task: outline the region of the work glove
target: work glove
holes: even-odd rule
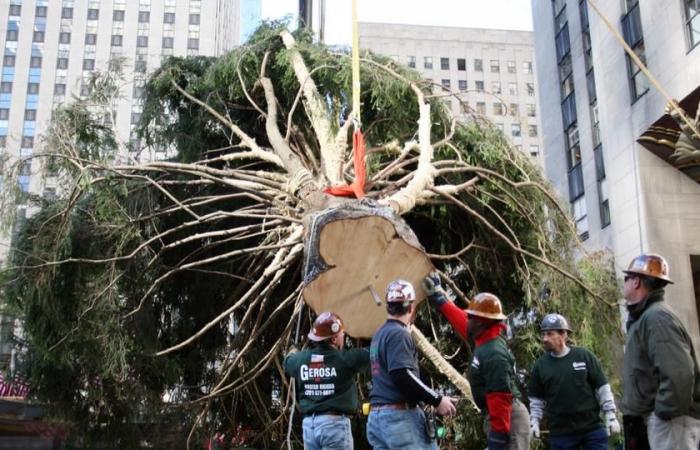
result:
[[[540,424],[538,420],[531,420],[530,423],[530,434],[531,438],[535,438],[539,439],[540,437]]]
[[[621,427],[619,422],[617,419],[614,411],[609,411],[605,413],[605,423],[606,431],[608,436],[615,434],[619,434],[621,431]]]
[[[437,271],[433,271],[423,279],[422,286],[426,293],[431,304],[438,308],[440,307],[448,301],[446,294],[441,285],[439,275]]]
[[[488,450],[505,450],[510,440],[510,436],[508,434],[494,431],[489,431],[487,438]]]

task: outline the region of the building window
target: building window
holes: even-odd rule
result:
[[[132,112],[131,117],[131,124],[136,124],[140,121],[141,115],[141,113]]]
[[[8,120],[9,118],[9,109],[7,108],[0,108],[0,120]]]
[[[457,67],[458,71],[466,71],[466,59],[462,58],[458,58],[457,61]]]
[[[111,38],[111,46],[117,47],[121,47],[123,42],[123,36],[121,35],[112,35]]]
[[[517,96],[518,94],[517,83],[513,82],[510,82],[508,85],[508,91],[509,95],[513,96]]]
[[[163,23],[168,24],[174,24],[175,22],[175,13],[166,12],[164,15]]]
[[[142,47],[140,48],[147,47],[148,47],[148,36],[137,36],[137,47]]]
[[[441,70],[448,70],[450,69],[449,58],[440,57]]]
[[[432,57],[424,57],[424,69],[432,69],[433,67]]]
[[[114,10],[113,13],[113,21],[116,22],[123,22],[124,20],[124,10]]]
[[[199,25],[200,23],[200,15],[198,14],[190,14],[189,17],[189,24],[192,25]]]
[[[57,69],[67,69],[68,67],[68,58],[58,58],[57,61]]]
[[[529,117],[536,117],[536,105],[534,104],[528,104],[526,105],[527,115]]]
[[[492,81],[491,88],[491,93],[496,94],[501,94],[501,83],[498,81]]]
[[[193,38],[189,38],[188,41],[187,48],[191,50],[195,50],[199,48],[199,39]]]
[[[28,83],[27,86],[27,94],[38,94],[39,92],[39,83]]]
[[[511,133],[512,137],[521,137],[521,125],[519,124],[511,124]]]
[[[27,109],[25,110],[24,119],[26,121],[35,121],[36,119],[36,110],[34,109]]]
[[[448,90],[450,90],[451,86],[451,80],[449,79],[442,79],[441,81],[441,85],[443,89]]]
[[[61,13],[61,18],[68,19],[72,19],[73,15],[73,8],[71,7],[63,7]]]
[[[531,144],[529,147],[529,152],[530,156],[535,157],[537,157],[539,153],[539,146],[537,145]]]
[[[44,42],[45,34],[45,32],[43,31],[34,31],[33,34],[33,42]]]
[[[534,96],[535,94],[535,92],[534,83],[526,83],[526,91],[528,96]]]
[[[415,68],[416,66],[416,57],[414,56],[408,56],[407,59],[407,64],[409,68]]]
[[[490,63],[490,69],[491,73],[499,73],[500,71],[500,62],[497,60],[491,60]]]
[[[458,80],[458,87],[460,91],[466,91],[467,89],[467,80]]]
[[[162,40],[162,47],[165,48],[169,49],[173,48],[174,38],[172,37],[163,37]]]
[[[484,82],[482,81],[475,81],[475,88],[477,92],[484,92]]]
[[[0,82],[0,93],[11,93],[12,91],[12,87],[13,83],[11,82]]]
[[[519,115],[519,105],[516,103],[511,103],[509,107],[509,111],[511,116],[516,117]]]
[[[537,125],[528,125],[528,136],[531,137],[537,137],[538,135]]]
[[[474,71],[479,72],[483,72],[483,63],[481,59],[475,59],[474,62]]]
[[[145,60],[136,60],[134,68],[135,72],[140,73],[145,73],[147,65]]]
[[[477,102],[476,105],[476,111],[478,114],[485,115],[486,113],[486,106],[485,102]]]
[[[21,141],[21,148],[32,148],[34,144],[34,137],[30,136],[22,136]]]
[[[512,73],[510,74],[516,73],[516,62],[514,61],[507,61],[507,69],[508,73]]]
[[[87,19],[90,20],[98,20],[99,18],[99,10],[97,9],[89,8],[87,12]]]
[[[45,6],[37,6],[35,12],[35,16],[38,17],[47,17],[47,7]]]
[[[83,70],[85,70],[89,71],[94,70],[95,62],[95,60],[93,59],[84,59],[83,62]]]
[[[585,200],[585,196],[581,195],[579,198],[572,202],[572,210],[573,216],[576,226],[577,231],[582,240],[586,240],[589,236],[589,229],[587,217],[587,212]]]
[[[20,16],[21,14],[21,5],[16,4],[12,4],[9,8],[9,16]]]
[[[138,22],[141,23],[146,23],[150,22],[150,12],[148,11],[139,11],[138,18]]]
[[[18,39],[18,30],[7,30],[6,35],[6,40],[9,41],[17,41]]]
[[[88,45],[94,45],[96,44],[96,40],[97,36],[98,35],[90,33],[85,35],[85,44]]]
[[[42,64],[42,57],[38,56],[32,56],[30,59],[30,68],[41,68]]]
[[[627,13],[621,18],[624,38],[629,46],[644,64],[646,64],[645,49],[639,7],[638,2],[634,0],[626,0]],[[630,86],[632,104],[649,90],[648,82],[645,76],[630,57],[626,55],[628,73],[630,81]]]
[[[493,114],[497,116],[502,116],[503,114],[503,104],[499,102],[495,103],[493,103]]]
[[[14,55],[4,55],[3,60],[3,66],[8,67],[13,67],[15,66],[16,58]]]
[[[70,44],[71,40],[71,33],[69,32],[60,32],[59,35],[59,43],[62,44]]]
[[[54,95],[65,95],[66,91],[66,85],[61,83],[57,84],[55,84],[54,89]]]
[[[523,72],[526,74],[531,74],[533,73],[533,69],[532,62],[530,61],[526,61],[522,63],[523,67]]]
[[[685,6],[685,14],[686,28],[688,36],[689,47],[692,49],[700,42],[700,0],[684,0]]]

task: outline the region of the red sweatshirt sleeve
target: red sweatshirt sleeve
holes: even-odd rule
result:
[[[502,433],[508,434],[510,431],[511,422],[512,402],[513,394],[508,392],[491,392],[486,394],[486,401],[490,422],[491,430]]]
[[[466,311],[462,310],[453,303],[453,302],[449,301],[440,306],[440,311],[443,315],[450,323],[455,331],[465,340],[467,339],[468,320]]]

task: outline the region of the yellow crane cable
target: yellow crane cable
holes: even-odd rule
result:
[[[677,101],[672,98],[648,69],[635,52],[629,46],[621,35],[613,25],[601,11],[594,0],[588,0],[588,3],[594,10],[621,45],[629,56],[649,80],[666,100],[670,108],[676,111],[680,117],[699,138],[700,134],[696,126],[679,105]]]
[[[358,0],[352,0],[352,111],[353,117],[358,128],[360,123],[360,72],[359,49],[359,33],[358,26],[357,3]]]

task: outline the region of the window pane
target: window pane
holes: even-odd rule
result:
[[[475,59],[474,62],[474,71],[481,72],[483,71],[483,63],[481,59]]]
[[[466,69],[466,59],[460,58],[458,58],[457,61],[457,67],[459,71],[465,71]]]
[[[424,68],[427,69],[431,69],[433,68],[432,57],[424,57]]]
[[[73,17],[73,8],[69,7],[63,7],[62,9],[61,16],[62,18],[66,18],[69,19]]]
[[[449,70],[450,67],[449,62],[449,58],[440,58],[441,68],[441,70]]]

